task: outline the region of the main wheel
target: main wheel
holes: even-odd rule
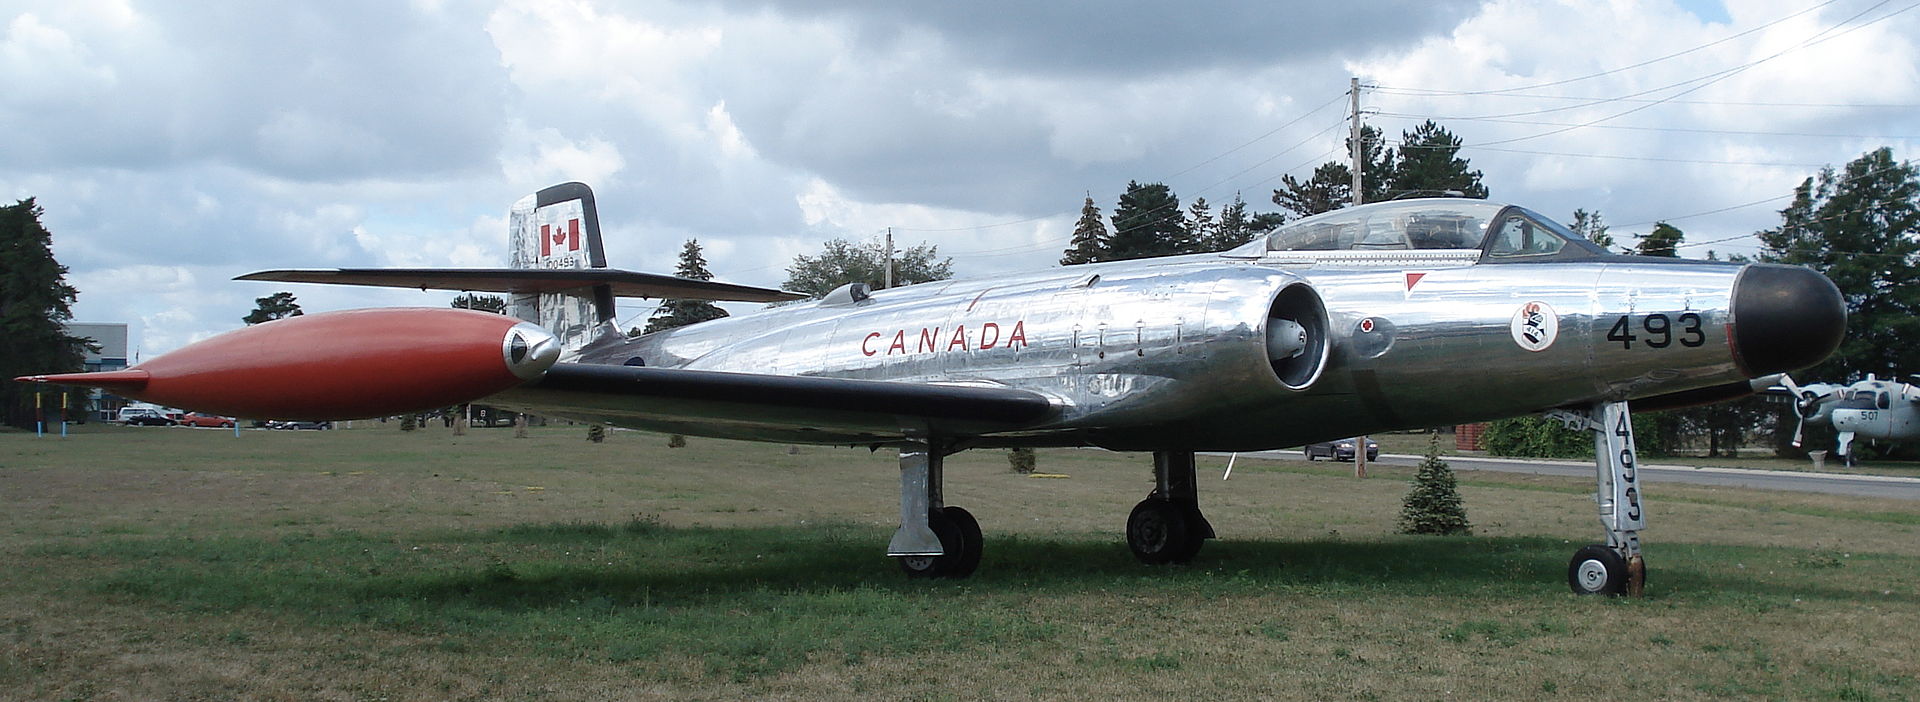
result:
[[[961,539],[961,545],[956,560],[949,564],[950,568],[945,577],[958,579],[970,577],[979,566],[983,553],[983,542],[981,530],[977,520],[967,511],[957,506],[947,506],[942,509],[942,514],[957,530]]]
[[[1308,448],[1303,448],[1303,452],[1307,461],[1311,462],[1317,458],[1314,453],[1310,447],[1306,447]]]
[[[1570,561],[1568,572],[1568,581],[1573,592],[1582,595],[1602,595],[1617,596],[1626,593],[1628,576],[1627,561],[1614,549],[1604,545],[1588,545],[1578,550]]]
[[[1188,563],[1198,553],[1202,538],[1189,516],[1189,511],[1167,500],[1150,498],[1136,505],[1129,518],[1126,533],[1129,548],[1139,561],[1149,564]]]

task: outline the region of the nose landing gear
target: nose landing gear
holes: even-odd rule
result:
[[[1573,592],[1584,595],[1639,596],[1644,592],[1645,566],[1637,533],[1646,526],[1637,479],[1637,457],[1633,437],[1630,412],[1626,402],[1601,402],[1586,411],[1558,410],[1547,414],[1574,429],[1593,431],[1596,451],[1596,499],[1602,524],[1606,529],[1607,543],[1585,546],[1578,550],[1569,563],[1568,580]]]

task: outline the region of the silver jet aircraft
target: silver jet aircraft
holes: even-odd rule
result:
[[[1156,487],[1131,511],[1124,537],[1135,556],[1147,563],[1188,563],[1215,530],[1202,513],[1194,472],[1194,452],[1274,449],[1370,433],[1552,412],[1596,437],[1598,503],[1607,541],[1580,549],[1569,564],[1569,584],[1580,593],[1637,593],[1645,573],[1637,539],[1644,522],[1627,404],[1658,409],[1750,394],[1749,379],[1817,364],[1838,345],[1846,322],[1841,296],[1828,279],[1804,267],[1616,256],[1530,210],[1475,199],[1425,199],[1360,206],[1303,219],[1230,251],[1057,268],[880,290],[849,284],[821,298],[628,339],[614,324],[615,296],[776,301],[792,293],[606,269],[592,191],[570,182],[525,198],[511,210],[512,268],[472,270],[320,269],[266,271],[241,278],[512,293],[512,318],[450,309],[357,310],[290,318],[214,337],[125,371],[22,379],[109,386],[126,395],[222,415],[319,419],[377,416],[469,401],[578,420],[682,434],[777,442],[895,447],[899,452],[901,523],[887,550],[910,576],[965,577],[980,563],[983,533],[972,515],[943,501],[943,457],[971,448],[1088,446],[1152,453]]]

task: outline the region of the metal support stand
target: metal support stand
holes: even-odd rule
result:
[[[930,515],[943,509],[943,456],[927,442],[915,441],[902,446],[899,453],[901,480],[901,525],[891,540],[888,549],[888,556],[935,556],[946,555],[941,543],[930,524]]]
[[[1547,414],[1574,429],[1584,429],[1593,432],[1596,452],[1596,500],[1607,539],[1605,546],[1587,547],[1577,553],[1569,570],[1569,581],[1575,592],[1586,594],[1640,595],[1644,587],[1645,569],[1638,533],[1646,527],[1637,475],[1637,456],[1629,407],[1626,402],[1598,402],[1587,412],[1557,411]]]

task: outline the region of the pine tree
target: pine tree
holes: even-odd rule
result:
[[[1103,260],[1107,252],[1109,234],[1105,223],[1100,216],[1100,211],[1089,194],[1085,199],[1080,217],[1076,224],[1071,242],[1060,261],[1061,265],[1072,265],[1097,262]]]
[[[1111,217],[1114,229],[1108,245],[1109,260],[1128,260],[1188,252],[1193,248],[1184,226],[1182,209],[1178,198],[1167,185],[1158,183],[1144,184],[1130,181],[1126,193],[1121,196]]]
[[[678,327],[729,316],[726,311],[711,302],[703,300],[666,299],[648,322],[643,334]],[[682,278],[705,281],[713,279],[696,238],[685,241],[676,269],[676,275]]]
[[[1283,187],[1274,191],[1272,201],[1297,217],[1303,218],[1343,208],[1351,204],[1351,170],[1345,165],[1334,162],[1327,162],[1316,168],[1312,176],[1304,181],[1295,179],[1290,175],[1282,176]]]
[[[1350,162],[1331,161],[1321,164],[1307,180],[1298,180],[1289,175],[1282,178],[1284,188],[1275,190],[1272,201],[1297,217],[1306,217],[1343,208],[1352,204],[1352,172]],[[1363,201],[1369,203],[1388,199],[1397,168],[1393,151],[1386,149],[1381,133],[1376,127],[1362,126],[1361,133],[1363,168],[1362,175]],[[1345,139],[1346,155],[1353,152],[1352,137]]]
[[[1470,535],[1471,529],[1457,485],[1457,480],[1447,463],[1439,458],[1437,434],[1429,434],[1429,445],[1423,460],[1418,467],[1413,486],[1404,499],[1398,527],[1402,533],[1436,535]]]
[[[1256,235],[1246,209],[1246,204],[1239,193],[1236,193],[1233,201],[1222,208],[1218,225],[1214,233],[1214,238],[1203,247],[1209,250],[1221,251],[1237,247],[1252,239]]]
[[[51,234],[39,221],[44,211],[30,198],[0,208],[0,337],[6,340],[5,352],[0,354],[0,410],[7,424],[30,427],[36,419],[31,398],[34,388],[9,380],[22,375],[76,371],[80,368],[89,341],[67,335],[64,324],[72,319],[70,308],[78,292],[63,280],[68,268],[58,263],[51,252]]]
[[[1636,255],[1673,258],[1678,256],[1678,247],[1684,237],[1684,233],[1679,229],[1664,222],[1658,222],[1652,231],[1638,242],[1635,251]]]
[[[1590,212],[1583,209],[1576,209],[1569,227],[1574,231],[1593,243],[1606,248],[1611,248],[1615,242],[1613,238],[1608,232],[1609,227],[1605,224],[1604,219],[1598,210]]]
[[[1391,185],[1383,199],[1429,196],[1449,196],[1485,199],[1489,191],[1482,183],[1482,171],[1469,170],[1469,161],[1456,157],[1463,142],[1449,131],[1429,119],[1409,132],[1404,132],[1396,163],[1392,167]]]
[[[1211,246],[1217,241],[1220,224],[1215,219],[1205,198],[1197,197],[1189,206],[1184,224],[1189,244],[1189,252],[1208,252],[1222,250]]]

